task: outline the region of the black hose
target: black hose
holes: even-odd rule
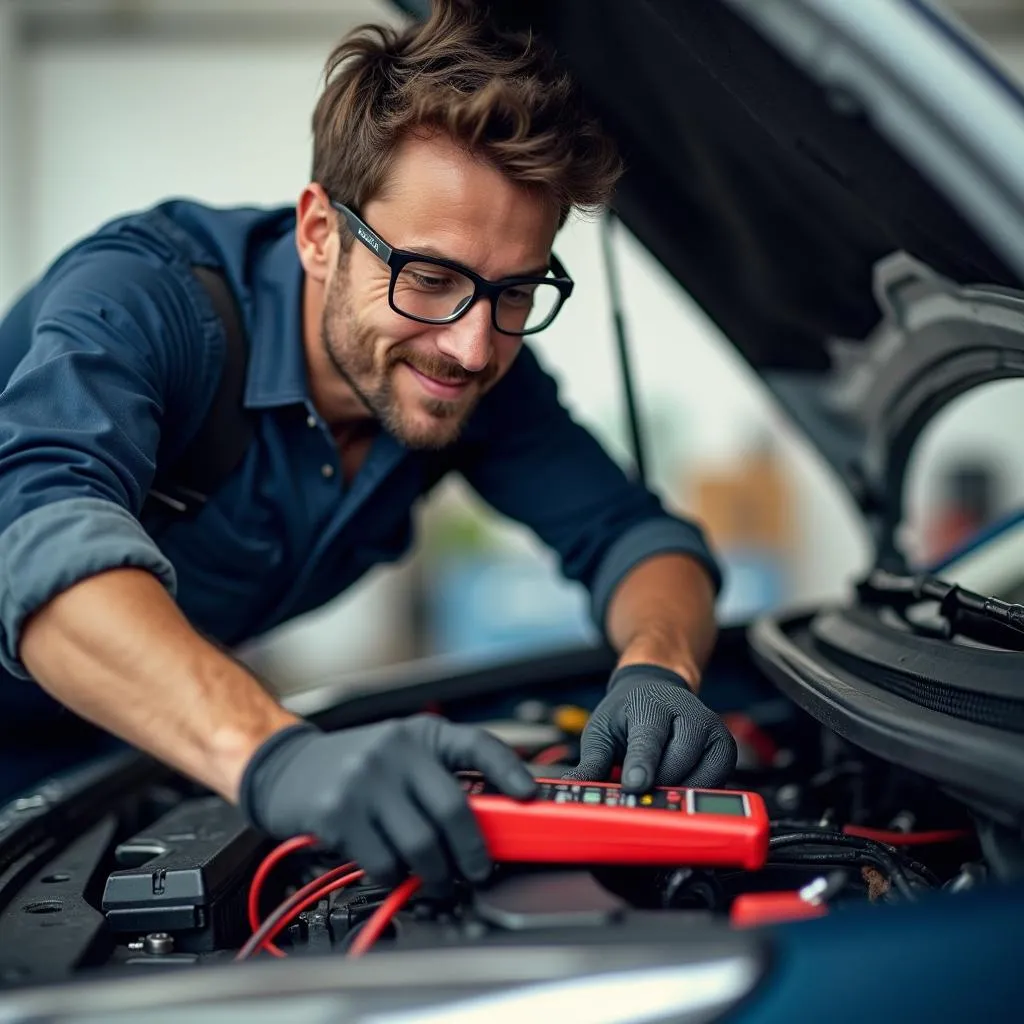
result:
[[[865,837],[857,836],[850,836],[830,830],[819,830],[795,822],[792,826],[802,831],[771,837],[769,843],[770,850],[805,841],[812,843],[816,842],[860,849],[877,850],[895,858],[907,869],[935,888],[941,888],[942,882],[926,865],[907,856],[905,852],[889,844]],[[773,827],[785,826],[786,822],[773,822]]]
[[[796,845],[801,845],[812,843],[841,846],[860,849],[868,848],[881,845],[873,841],[832,831],[824,830],[819,831],[806,829],[805,830],[772,836],[769,841],[769,849],[776,849]]]
[[[887,873],[892,883],[907,900],[917,899],[896,850],[870,839],[845,835],[841,833],[809,830],[802,831],[771,837],[769,841],[769,851],[789,851],[791,847],[810,846],[835,846],[859,855]],[[842,855],[837,852],[822,853],[813,851],[797,852],[795,859],[791,852],[788,857],[784,852],[782,859],[806,863],[841,863]],[[912,867],[916,874],[920,874],[927,884],[936,884],[925,876],[926,869],[919,871]]]
[[[771,859],[771,864],[805,866],[832,865],[847,865],[851,863],[865,863],[877,868],[884,872],[901,895],[910,902],[917,902],[917,896],[901,867],[896,860],[873,851],[862,850],[813,852],[809,851],[792,851],[786,850],[781,857]]]
[[[910,859],[905,859],[904,862],[906,869],[923,879],[928,884],[936,888],[941,888],[943,884],[936,874],[925,865],[918,861]]]

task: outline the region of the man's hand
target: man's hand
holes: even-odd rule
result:
[[[240,803],[251,823],[279,839],[310,832],[331,848],[343,851],[380,884],[394,884],[409,871],[422,879],[428,890],[443,891],[457,872],[477,883],[487,878],[492,865],[476,820],[452,770],[478,770],[505,794],[523,800],[535,794],[535,781],[512,750],[482,729],[452,724],[433,715],[420,715],[326,734],[307,724],[287,728],[270,737],[255,753],[242,778]]]
[[[591,717],[583,732],[580,764],[564,777],[574,781],[598,781],[607,779],[617,757],[622,755],[622,785],[628,792],[644,792],[655,786],[683,785],[708,788],[721,784],[736,766],[737,752],[735,741],[720,718],[692,693],[681,676],[660,666],[631,664],[617,670],[611,677],[608,692]]]

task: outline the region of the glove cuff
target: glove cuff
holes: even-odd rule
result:
[[[661,682],[681,687],[691,693],[693,691],[688,681],[681,675],[663,666],[652,664],[631,664],[617,669],[612,674],[607,689],[609,693],[614,689],[640,682]]]
[[[307,735],[318,733],[320,729],[307,722],[300,722],[277,731],[267,738],[257,749],[248,762],[242,776],[239,789],[239,806],[249,823],[262,831],[266,831],[257,811],[258,780],[262,770],[286,748],[296,744]]]

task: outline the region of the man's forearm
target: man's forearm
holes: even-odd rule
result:
[[[162,586],[150,573],[135,569],[117,569],[86,579],[53,599],[30,619],[23,633],[19,654],[27,669],[44,689],[70,709],[234,801],[242,774],[249,757],[267,736],[298,719],[275,703],[248,671],[195,632]]]
[[[714,611],[714,589],[708,573],[696,560],[684,555],[666,554],[652,557],[639,564],[618,586],[609,605],[607,627],[609,639],[620,656],[619,665],[654,663],[675,671],[688,681],[693,689],[698,689],[703,668],[713,648],[717,633]]]

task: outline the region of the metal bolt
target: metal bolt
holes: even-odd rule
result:
[[[49,802],[43,794],[34,794],[34,795],[20,798],[14,801],[13,807],[16,812],[25,812],[45,808]]]
[[[957,893],[973,890],[986,881],[986,874],[984,866],[979,864],[964,864],[959,875],[944,886],[946,892]]]
[[[143,949],[147,954],[154,955],[161,955],[171,953],[174,948],[174,940],[172,936],[166,933],[160,932],[158,933],[151,933],[146,935],[143,944]]]
[[[782,811],[789,812],[793,812],[799,807],[802,794],[801,789],[798,785],[792,784],[787,784],[780,787],[776,793],[776,801],[778,806]]]
[[[800,897],[805,901],[814,905],[821,905],[843,890],[847,880],[846,873],[842,871],[835,871],[826,876],[820,876],[799,890]]]
[[[799,895],[801,899],[809,903],[816,904],[820,902],[821,897],[828,888],[828,880],[823,876],[819,876],[799,890]]]
[[[914,830],[916,823],[916,816],[910,811],[904,810],[899,813],[889,822],[888,827],[890,830],[909,833]]]

